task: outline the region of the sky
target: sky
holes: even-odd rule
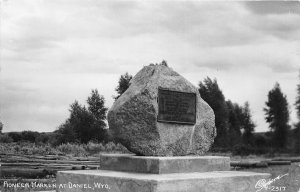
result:
[[[115,90],[120,75],[126,72],[134,75],[144,66],[166,60],[168,65],[196,86],[207,77],[216,78],[225,98],[242,105],[248,100],[257,132],[267,131],[269,125],[265,123],[263,110],[269,92],[278,81],[283,92],[287,97],[291,114],[291,124],[297,122],[295,108],[296,88],[299,83],[300,55],[300,2],[222,2],[184,1],[119,1],[79,0],[1,0],[0,5],[0,118],[4,125],[3,132],[29,130],[43,132],[53,131],[69,117],[69,105],[77,100],[84,105],[92,89],[98,89],[99,93],[104,96],[106,107],[111,107],[114,100],[112,96],[116,94]]]

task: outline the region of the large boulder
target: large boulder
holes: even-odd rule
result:
[[[213,142],[216,135],[215,122],[215,117],[213,111],[210,107],[200,96],[198,89],[188,81],[170,68],[165,65],[155,65],[151,64],[138,72],[130,82],[130,86],[112,106],[108,113],[108,118],[109,130],[114,137],[130,151],[138,155],[153,156],[172,156],[195,155],[200,155],[208,151]],[[196,119],[194,124],[181,124],[177,123],[161,122],[157,120],[158,112],[158,103],[157,101],[159,88],[162,88],[171,90],[196,94]]]

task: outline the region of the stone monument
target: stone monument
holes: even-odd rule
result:
[[[113,135],[130,151],[138,155],[151,156],[180,156],[192,154],[196,155],[200,155],[207,151],[213,142],[216,135],[215,123],[215,119],[213,111],[210,107],[200,96],[198,89],[175,71],[164,65],[151,65],[145,67],[134,76],[130,83],[130,86],[113,105],[108,113],[108,119],[109,127]]]
[[[113,105],[108,113],[108,122],[112,135],[133,154],[100,154],[100,170],[70,171],[62,171],[57,174],[57,191],[101,191],[124,192],[196,192],[203,191],[212,192],[222,191],[227,192],[240,191],[249,192],[255,191],[255,185],[258,180],[268,178],[270,174],[230,171],[230,157],[208,156],[203,155],[211,146],[216,135],[213,110],[209,106],[201,97],[196,87],[166,65],[155,65],[151,64],[139,71],[130,82],[130,86]]]

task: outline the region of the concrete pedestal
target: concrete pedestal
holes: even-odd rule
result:
[[[101,170],[67,171],[58,172],[57,177],[57,192],[88,192],[92,191],[115,192],[203,192],[236,192],[251,192],[256,191],[255,186],[258,180],[268,178],[270,174],[246,172],[229,171],[229,158],[225,157],[206,156],[160,157],[142,157],[130,155],[122,155],[101,155]]]
[[[164,174],[169,173],[183,173],[198,172],[221,171],[230,171],[230,157],[210,156],[185,156],[167,157],[145,156],[139,156],[128,154],[100,154],[100,166],[102,170],[107,170],[127,172],[142,173]]]

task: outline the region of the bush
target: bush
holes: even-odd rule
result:
[[[246,156],[252,154],[256,153],[255,152],[255,150],[252,146],[243,144],[238,144],[233,147],[233,152],[232,150],[233,155],[237,155]]]
[[[124,146],[118,143],[117,144],[113,142],[110,142],[104,145],[104,150],[102,151],[107,152],[115,152],[126,153],[130,153]]]
[[[15,151],[13,147],[10,147],[13,145],[10,143],[1,143],[0,146],[0,153],[3,154],[15,154]]]
[[[110,142],[106,144],[91,142],[90,142],[86,144],[73,144],[69,143],[65,144],[62,144],[55,148],[59,151],[59,152],[70,155],[77,156],[83,156],[99,154],[99,153],[104,152],[113,153],[111,152],[126,153],[130,153],[125,147],[120,144],[116,144],[112,142]]]
[[[37,145],[33,143],[27,142],[21,142],[15,143],[17,142],[14,142],[10,143],[2,143],[0,146],[0,153],[11,154],[31,155],[55,155],[59,154],[59,151],[49,145]]]
[[[49,144],[45,144],[41,145],[33,143],[20,141],[20,142],[5,143],[1,143],[0,148],[0,153],[6,154],[10,154],[33,155],[67,155],[80,157],[84,157],[90,155],[98,155],[102,152],[113,153],[131,153],[127,149],[120,144],[116,144],[112,142],[106,144],[91,142],[87,144],[73,144],[69,143],[60,145],[56,147],[53,147]]]
[[[216,153],[227,153],[231,152],[231,148],[225,147],[218,147],[214,145],[210,148],[209,152]]]
[[[100,152],[105,150],[105,148],[102,143],[98,143],[90,142],[85,146],[85,149],[87,152],[88,153],[91,155],[93,154],[100,153]]]
[[[56,149],[60,152],[66,154],[76,156],[87,156],[87,153],[83,146],[84,145],[76,144],[66,143],[68,144],[63,144],[59,145]]]
[[[40,133],[35,139],[35,143],[40,144],[45,144],[49,143],[50,137],[53,136],[49,133]]]
[[[13,142],[13,139],[6,134],[0,134],[0,143],[9,143]]]
[[[55,148],[53,148],[47,144],[48,145],[37,145],[33,143],[23,142],[18,145],[16,145],[15,150],[16,152],[18,149],[19,153],[29,155],[55,155],[59,153]]]
[[[17,142],[21,141],[22,137],[20,132],[9,132],[8,135],[10,137],[13,139],[13,142]]]
[[[21,140],[26,141],[33,143],[37,140],[36,139],[39,135],[39,133],[38,132],[28,131],[22,131],[21,134]]]
[[[254,143],[257,148],[261,148],[264,147],[269,146],[270,141],[271,142],[269,138],[266,136],[262,135],[258,135],[254,137]]]
[[[300,122],[297,124],[296,125],[294,131],[294,148],[293,146],[294,150],[294,153],[299,154],[300,154],[300,138],[299,140],[300,136]]]

